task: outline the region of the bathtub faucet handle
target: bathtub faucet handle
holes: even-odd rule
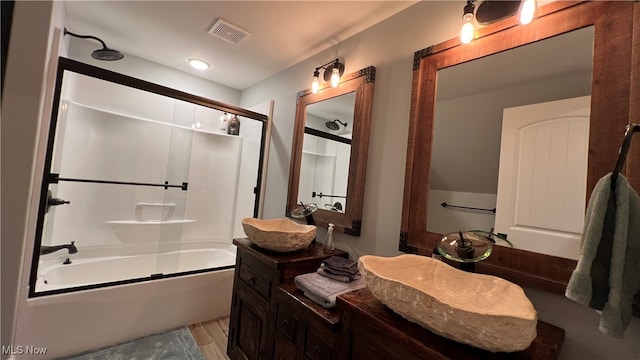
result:
[[[48,192],[46,208],[46,212],[48,212],[51,206],[55,206],[67,204],[71,204],[69,203],[71,202],[63,199],[53,197],[51,190],[48,191]]]
[[[55,252],[59,250],[66,249],[68,250],[69,254],[74,254],[78,252],[78,250],[74,243],[75,243],[75,241],[71,241],[71,243],[66,245],[61,245],[49,246],[41,245],[40,248],[40,254],[42,255],[49,254]]]

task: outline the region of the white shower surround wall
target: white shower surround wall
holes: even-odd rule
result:
[[[202,132],[111,112],[74,103],[67,102],[62,115],[60,129],[64,129],[64,139],[59,147],[52,167],[64,177],[159,183],[166,179],[172,184],[190,183],[188,191],[172,188],[84,183],[62,182],[53,188],[55,196],[69,200],[71,204],[54,208],[47,216],[47,230],[52,226],[55,231],[51,239],[43,238],[45,245],[65,243],[74,238],[79,249],[94,249],[112,245],[118,255],[130,255],[138,251],[157,252],[159,246],[191,239],[209,238],[219,242],[231,242],[236,214],[228,210],[236,208],[243,139],[239,137]],[[172,206],[173,218],[156,225],[151,220],[160,220],[157,213],[162,210],[152,205]],[[88,252],[79,251],[74,258],[84,258]],[[194,119],[194,108],[185,118]],[[141,221],[136,219],[141,215],[146,218]],[[202,111],[210,109],[197,108]]]

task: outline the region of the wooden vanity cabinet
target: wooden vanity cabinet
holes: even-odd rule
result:
[[[339,350],[344,359],[386,360],[393,359],[411,360],[432,359],[436,360],[511,359],[527,359],[550,360],[557,359],[564,339],[564,330],[538,320],[537,332],[538,336],[526,350],[512,353],[495,353],[465,345],[437,335],[403,318],[385,306],[373,296],[369,289],[365,288],[338,296],[337,303],[341,325],[341,332],[339,344]]]
[[[332,360],[338,358],[337,345],[339,317],[336,309],[328,310],[313,302],[304,296],[303,292],[296,288],[293,282],[289,281],[280,285],[276,291],[275,298],[275,317],[274,360],[296,359],[301,360]]]
[[[302,356],[310,360],[323,359],[324,347],[316,339],[322,341],[326,339],[324,330],[309,330],[310,321],[302,320],[302,310],[297,309],[283,294],[276,299],[279,285],[287,281],[294,290],[293,278],[297,275],[316,271],[322,261],[331,256],[349,257],[346,252],[339,250],[329,254],[325,253],[320,246],[313,244],[304,249],[289,253],[277,253],[261,249],[254,245],[247,239],[234,239],[237,251],[230,319],[227,353],[230,358],[247,360],[260,359],[303,359],[297,355],[299,347],[297,343],[298,339],[306,339],[309,348]],[[278,308],[278,301],[282,301],[283,305]],[[305,334],[298,335],[303,329]],[[292,310],[283,310],[291,307]]]
[[[237,258],[232,301],[227,352],[231,360],[273,359],[278,360],[307,360],[364,359],[368,360],[477,359],[505,359],[552,360],[557,358],[564,339],[564,330],[538,320],[537,337],[528,349],[513,353],[493,353],[462,344],[435,334],[403,318],[385,306],[366,288],[343,294],[337,297],[337,308],[329,310],[311,301],[295,285],[293,278],[298,275],[315,271],[323,260],[333,255],[348,257],[347,253],[339,250],[331,254],[324,253],[321,247],[314,244],[303,250],[291,253],[274,253],[259,249],[246,239],[235,239],[234,243],[237,247]]]

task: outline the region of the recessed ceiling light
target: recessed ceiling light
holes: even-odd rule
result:
[[[204,70],[209,69],[210,65],[207,61],[201,59],[195,58],[188,58],[187,60],[190,65],[194,68],[198,70]]]

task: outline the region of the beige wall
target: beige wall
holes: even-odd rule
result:
[[[29,222],[33,217],[29,205],[39,194],[38,189],[33,187],[33,177],[35,173],[35,156],[41,115],[47,104],[44,99],[48,63],[54,36],[51,23],[61,21],[61,14],[52,1],[16,1],[13,16],[11,35],[8,52],[6,74],[2,104],[1,143],[1,156],[2,170],[1,179],[2,219],[1,232],[2,272],[2,345],[11,345],[13,341],[16,315],[16,299],[20,289],[23,256],[28,250]]]
[[[430,2],[419,3],[391,18],[313,57],[298,64],[265,81],[242,92],[241,106],[245,107],[269,99],[275,100],[273,131],[266,191],[265,218],[284,217],[285,209],[294,117],[297,92],[310,87],[314,68],[338,57],[344,60],[347,74],[372,65],[377,69],[374,96],[372,124],[365,192],[362,236],[358,237],[336,234],[336,241],[355,256],[366,254],[396,255],[399,239],[410,98],[413,52],[452,37],[458,31],[461,6],[455,2]]]
[[[285,211],[289,165],[297,92],[309,88],[314,67],[338,57],[345,60],[347,74],[373,64],[377,69],[372,124],[365,191],[362,235],[358,238],[340,234],[335,235],[337,246],[350,252],[352,257],[368,254],[391,256],[400,254],[397,250],[399,239],[409,113],[413,55],[415,51],[457,36],[464,1],[438,2],[429,1],[419,3],[389,19],[310,58],[243,92],[241,105],[245,107],[270,99],[275,100],[273,136],[271,146],[264,218],[284,217]],[[532,299],[541,319],[566,329],[566,338],[560,359],[634,359],[640,351],[640,319],[634,318],[624,340],[608,338],[597,330],[599,318],[595,312],[560,296],[527,289],[527,293]],[[320,228],[319,237],[325,232]]]

